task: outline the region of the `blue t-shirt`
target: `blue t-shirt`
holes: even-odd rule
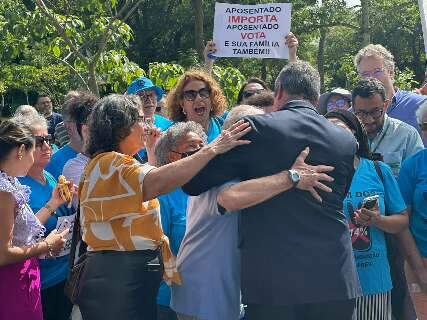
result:
[[[44,185],[29,176],[19,178],[21,184],[29,186],[31,190],[30,200],[29,204],[34,213],[36,213],[50,200],[53,190],[57,183],[53,176],[44,170],[44,175],[47,183]],[[53,259],[40,259],[41,285],[42,290],[53,286],[65,280],[68,273],[68,255]],[[63,205],[56,210],[55,216],[51,216],[44,225],[46,229],[46,236],[57,226],[58,217],[62,216],[66,216],[74,214],[72,210]]]
[[[67,161],[77,156],[78,152],[73,149],[67,144],[54,153],[53,153],[50,161],[46,167],[45,170],[47,171],[57,180],[60,174],[61,176],[63,168],[64,167]]]
[[[161,220],[164,233],[168,236],[171,249],[174,255],[177,256],[180,245],[185,234],[186,224],[186,214],[188,195],[183,192],[181,188],[178,188],[167,194],[158,197],[160,204]],[[158,291],[157,302],[160,305],[169,306],[171,295],[170,288],[163,280]]]
[[[427,258],[427,149],[423,149],[403,162],[400,172],[399,179],[399,184],[402,195],[407,205],[411,207],[411,213],[409,221],[410,229],[416,243],[418,249],[423,257]]]
[[[207,133],[208,143],[209,143],[216,139],[220,134],[222,130],[222,126],[224,122],[224,119],[221,117],[217,117],[213,116],[215,117],[211,117],[209,123],[209,128]]]
[[[382,162],[378,162],[383,176],[383,182],[377,172],[373,161],[362,158],[356,171],[349,191],[343,203],[344,211],[349,223],[353,250],[355,257],[357,269],[362,290],[364,295],[379,294],[391,290],[392,286],[390,274],[390,269],[387,257],[387,250],[384,233],[383,231],[373,226],[366,227],[360,226],[356,226],[353,219],[354,212],[360,208],[364,198],[375,195],[379,195],[379,203],[380,213],[384,215],[398,214],[405,210],[406,206],[400,193],[397,182],[388,166]]]

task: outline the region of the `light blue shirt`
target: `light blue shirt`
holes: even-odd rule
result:
[[[374,195],[379,195],[379,206],[381,215],[386,215],[398,214],[405,210],[406,206],[400,193],[398,185],[389,167],[382,162],[378,162],[383,176],[383,182],[375,169],[373,161],[362,158],[356,171],[349,191],[343,203],[344,211],[349,223],[352,243],[360,282],[362,289],[364,295],[379,294],[391,290],[392,286],[390,274],[390,269],[387,257],[387,250],[384,233],[383,231],[373,226],[366,227],[360,226],[356,226],[353,218],[354,212],[360,208],[364,198]]]
[[[29,176],[19,178],[21,184],[29,186],[31,190],[30,200],[29,204],[34,213],[36,213],[50,200],[53,190],[57,183],[51,174],[44,170],[44,176],[46,180],[46,184],[44,185]],[[40,259],[41,287],[42,290],[53,286],[61,282],[65,281],[68,273],[68,255],[52,259]],[[46,236],[57,226],[58,216],[66,216],[74,214],[75,212],[63,205],[56,210],[55,216],[51,216],[44,225],[46,229]]]
[[[423,257],[427,258],[427,149],[424,149],[411,157],[404,162],[401,169],[399,177],[399,184],[401,192],[405,201],[408,206],[411,206],[411,213],[409,222],[411,232],[414,238],[419,251]]]
[[[67,144],[54,153],[53,153],[50,161],[46,167],[45,170],[47,171],[57,180],[60,174],[61,176],[63,169],[63,168],[67,161],[77,156],[78,152],[73,149]]]
[[[177,267],[182,279],[182,285],[172,285],[171,308],[179,313],[205,320],[238,320],[240,313],[240,257],[238,249],[238,232],[237,228],[238,214],[234,213],[223,215],[218,212],[217,196],[222,187],[209,189],[210,190],[196,197],[189,197],[187,209],[187,229],[178,254]]]
[[[386,164],[390,166],[395,177],[397,177],[399,173],[401,162],[417,152],[418,151],[423,149],[424,147],[422,140],[417,130],[411,126],[399,120],[392,118],[385,114],[384,124],[382,129],[375,138],[369,141],[370,149],[372,153],[379,153],[383,155],[383,159]]]
[[[160,203],[161,221],[164,234],[168,236],[170,242],[170,246],[173,253],[176,257],[178,255],[178,251],[185,233],[186,225],[186,215],[188,195],[183,192],[181,188],[178,188],[167,194],[159,196],[158,199]],[[170,306],[170,288],[163,280],[158,291],[157,302],[159,305]]]

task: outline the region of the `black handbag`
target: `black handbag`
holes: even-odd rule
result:
[[[87,256],[87,246],[83,240],[81,235],[80,214],[80,204],[79,204],[75,218],[73,231],[72,242],[70,252],[70,271],[66,282],[64,288],[64,292],[65,294],[73,304],[78,304],[77,302],[80,292],[82,278],[85,268]]]

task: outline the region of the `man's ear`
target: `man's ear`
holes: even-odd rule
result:
[[[177,153],[173,152],[169,152],[168,154],[168,158],[170,163],[177,161],[181,159],[181,155]]]

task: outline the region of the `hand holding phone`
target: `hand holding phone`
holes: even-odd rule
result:
[[[375,196],[370,196],[365,198],[362,203],[362,208],[368,209],[369,210],[373,209],[378,202],[379,196],[377,195],[373,195]]]

